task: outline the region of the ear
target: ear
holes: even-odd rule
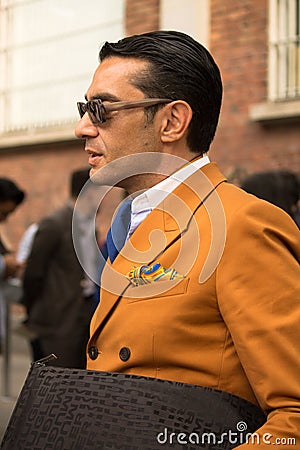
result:
[[[161,126],[161,139],[164,143],[177,141],[183,138],[185,135],[192,118],[193,113],[191,108],[189,104],[185,101],[179,100],[180,101],[175,101],[169,104],[163,109],[164,115]]]

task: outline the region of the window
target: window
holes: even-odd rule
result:
[[[76,101],[82,99],[91,80],[92,74],[97,65],[98,51],[104,40],[114,40],[122,38],[124,34],[124,0],[89,0],[85,2],[81,0],[0,0],[0,134],[14,133],[19,134],[24,130],[36,132],[37,129],[59,126],[73,122],[77,119]]]
[[[266,102],[252,105],[249,109],[249,116],[252,121],[264,122],[291,121],[299,121],[300,117],[300,28],[300,0],[269,0],[269,62],[268,85],[268,98]]]
[[[210,0],[160,0],[161,29],[171,29],[184,32],[188,34],[205,46],[208,47],[209,37],[209,24]]]
[[[299,32],[300,20],[300,0],[270,0],[269,19],[269,100],[274,101],[292,100],[300,98],[300,36]]]

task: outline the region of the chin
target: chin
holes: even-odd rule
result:
[[[90,174],[90,177],[96,173],[98,169],[94,167],[91,167],[89,174]]]

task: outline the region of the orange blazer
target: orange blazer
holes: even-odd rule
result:
[[[177,188],[140,224],[113,263],[107,262],[102,276],[100,302],[91,322],[91,334],[87,349],[87,369],[128,373],[206,386],[230,392],[260,406],[268,415],[267,423],[257,432],[261,435],[260,443],[244,444],[238,448],[270,448],[268,442],[263,443],[263,435],[268,433],[272,436],[265,439],[272,444],[277,439],[296,439],[297,445],[285,445],[284,448],[300,449],[300,233],[291,218],[280,209],[243,191],[227,182],[214,163],[210,163],[195,173]],[[126,276],[132,268],[159,262],[164,268],[173,268],[185,278],[134,286]]]

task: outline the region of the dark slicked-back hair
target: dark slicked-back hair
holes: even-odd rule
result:
[[[12,181],[12,180],[5,177],[1,177],[0,180],[0,200],[1,202],[8,201],[12,201],[17,205],[21,204],[25,198],[25,192],[18,187],[16,183]]]
[[[109,57],[114,56],[128,58],[138,58],[149,62],[149,69],[135,76],[131,83],[141,90],[146,97],[168,98],[174,100],[184,100],[190,105],[193,111],[193,117],[188,130],[187,142],[191,151],[202,154],[208,151],[214,137],[219,117],[222,99],[222,83],[219,69],[211,55],[206,48],[189,36],[183,33],[175,31],[155,31],[124,38],[115,43],[106,42],[101,49],[99,55],[100,62]]]

